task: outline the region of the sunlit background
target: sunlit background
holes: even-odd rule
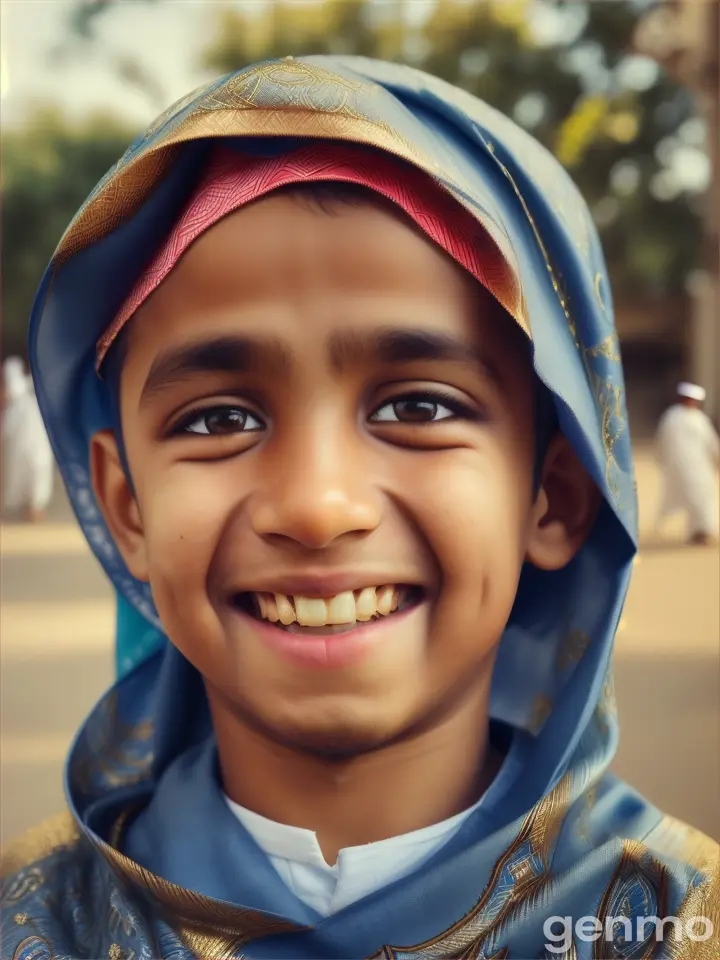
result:
[[[38,280],[66,225],[93,185],[153,117],[187,92],[214,77],[260,58],[328,52],[376,56],[417,66],[466,88],[507,113],[550,148],[578,182],[601,232],[614,291],[637,459],[643,546],[618,639],[616,683],[623,728],[616,770],[661,806],[720,838],[720,636],[717,550],[686,550],[681,525],[670,523],[661,538],[652,529],[660,484],[649,440],[678,378],[692,378],[708,390],[707,412],[720,421],[718,310],[718,108],[718,4],[711,0],[654,3],[647,0],[298,0],[225,0],[4,0],[0,7],[2,47],[2,294],[4,355],[25,354],[27,319]],[[5,838],[62,807],[61,764],[70,739],[85,713],[112,679],[112,601],[109,587],[76,528],[59,489],[45,523],[35,527],[9,521],[2,526],[2,807],[0,830]]]

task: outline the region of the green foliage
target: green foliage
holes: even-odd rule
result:
[[[3,131],[2,154],[2,300],[4,352],[25,355],[27,322],[35,292],[50,258],[66,227],[94,185],[126,149],[135,134],[110,117],[94,116],[79,126],[70,126],[57,111],[45,110],[38,113],[23,129]]]

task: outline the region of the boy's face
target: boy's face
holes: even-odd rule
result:
[[[558,525],[548,514],[548,497],[532,495],[534,406],[531,365],[524,337],[488,294],[431,242],[381,205],[342,206],[326,214],[291,196],[275,195],[257,202],[222,220],[199,239],[133,319],[122,377],[123,431],[136,496],[127,487],[110,434],[97,435],[93,448],[94,484],[105,515],[131,572],[149,582],[168,637],[204,675],[213,710],[230,712],[280,742],[315,751],[356,752],[393,740],[472,699],[486,701],[494,653],[510,612],[524,559],[560,567],[578,545],[567,532],[555,553],[543,553],[542,537]],[[376,618],[330,628],[289,626],[259,617],[275,615],[268,597],[277,593],[278,616],[289,600],[302,620],[368,616],[347,594],[370,586],[395,588],[364,595]]]

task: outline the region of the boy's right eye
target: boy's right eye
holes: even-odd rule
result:
[[[211,436],[219,436],[256,431],[264,429],[264,424],[247,409],[237,406],[224,405],[210,408],[200,411],[194,411],[185,416],[172,432],[176,435],[189,434]]]

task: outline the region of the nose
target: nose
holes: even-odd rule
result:
[[[268,472],[273,478],[264,484],[251,506],[251,520],[254,531],[263,538],[283,537],[313,551],[329,546],[343,536],[370,532],[378,526],[381,518],[380,495],[364,467],[358,450],[340,442],[334,442],[326,430],[317,430],[313,437],[306,432],[302,442],[291,449],[278,450],[274,463]]]

